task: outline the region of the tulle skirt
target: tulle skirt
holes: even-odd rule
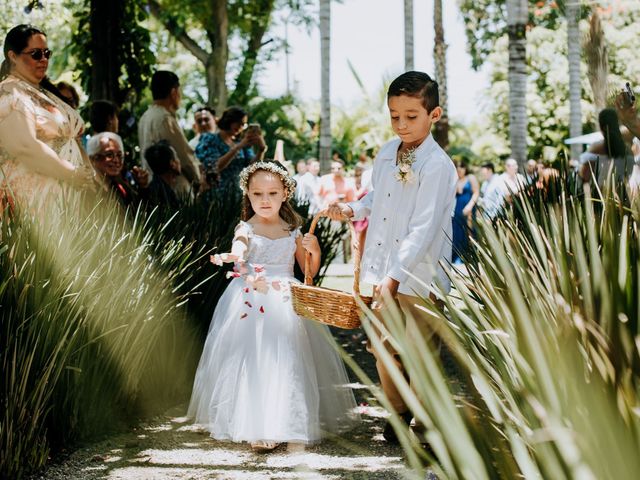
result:
[[[257,292],[241,278],[233,279],[217,304],[196,375],[188,414],[216,439],[253,442],[258,440],[282,442],[312,443],[318,441],[327,433],[338,433],[350,427],[356,419],[354,395],[348,385],[347,373],[327,327],[312,321],[303,319],[293,312],[288,282],[295,281],[288,272],[268,277],[266,293],[263,285],[261,289],[264,293]],[[277,270],[270,266],[266,270],[272,273]]]

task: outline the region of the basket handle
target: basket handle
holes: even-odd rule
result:
[[[359,281],[360,274],[361,252],[360,247],[353,223],[352,221],[349,221],[350,232],[351,236],[354,255],[354,283],[353,288],[354,296],[360,296]],[[305,285],[313,285],[313,279],[310,275],[310,261],[311,255],[309,251],[305,251],[305,279],[304,281]],[[327,212],[323,210],[314,216],[309,230],[309,234],[313,234],[318,222],[321,217],[328,217]]]

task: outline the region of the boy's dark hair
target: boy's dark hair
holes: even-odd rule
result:
[[[493,172],[495,173],[495,167],[493,163],[489,162],[482,164],[481,168],[485,168],[489,169]]]
[[[161,140],[146,148],[144,155],[146,160],[155,175],[161,175],[171,170],[170,165],[171,161],[175,158],[174,152],[169,143],[165,140]]]
[[[92,103],[90,111],[90,122],[94,133],[98,133],[106,131],[109,121],[112,118],[118,114],[118,108],[113,102],[106,100],[97,100]]]
[[[439,106],[439,99],[438,84],[427,73],[416,71],[408,71],[397,77],[390,85],[387,92],[387,97],[398,96],[404,95],[422,99],[423,105],[429,114],[435,108]]]
[[[236,106],[232,106],[225,110],[220,118],[217,123],[219,130],[230,130],[231,124],[241,122],[248,114],[241,108]]]
[[[176,74],[170,71],[160,70],[154,73],[151,80],[151,91],[153,100],[161,100],[167,98],[173,88],[179,87],[180,84],[179,79]]]

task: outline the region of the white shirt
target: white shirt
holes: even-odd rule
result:
[[[310,172],[307,172],[297,178],[296,190],[295,194],[298,201],[305,202],[309,202],[309,213],[316,213],[320,210],[317,196],[320,184],[320,178]]]
[[[412,166],[413,180],[404,184],[395,178],[397,172],[396,157],[401,140],[394,139],[383,146],[374,161],[372,180],[373,190],[359,201],[348,204],[354,211],[354,221],[369,216],[369,224],[362,263],[362,282],[378,285],[388,276],[400,282],[399,294],[428,296],[435,284],[446,294],[450,289],[450,283],[444,269],[451,257],[452,215],[454,210],[457,176],[456,170],[450,158],[430,136],[415,150],[416,159]]]
[[[503,202],[505,194],[507,191],[501,175],[493,174],[491,178],[482,184],[481,191],[482,196],[479,204],[482,208],[483,214],[487,219],[493,219],[498,214]]]

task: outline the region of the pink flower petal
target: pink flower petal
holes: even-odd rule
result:
[[[265,270],[263,265],[258,264],[254,264],[253,267],[255,272],[257,273],[261,273]]]
[[[243,319],[247,317],[248,315],[247,313],[243,313],[240,317],[240,319]]]
[[[245,305],[246,305],[250,308],[252,308],[252,306],[250,302],[246,301],[245,300]]]
[[[272,282],[272,286],[276,291],[280,291],[281,289],[280,281],[274,281]]]
[[[259,313],[264,313],[264,311],[265,311],[263,306],[261,306],[259,310],[261,312]]]
[[[244,293],[249,293],[250,290],[249,287],[245,287],[244,289]]]

